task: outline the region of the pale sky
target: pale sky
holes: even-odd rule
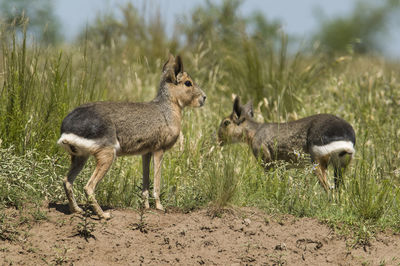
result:
[[[321,13],[329,17],[348,14],[353,10],[355,0],[249,0],[245,0],[241,6],[240,11],[245,15],[250,14],[256,10],[260,11],[266,16],[268,20],[273,20],[277,19],[281,21],[284,31],[290,34],[294,34],[301,39],[307,39],[318,27],[318,21],[314,13]],[[167,28],[171,26],[183,15],[189,12],[196,6],[205,2],[202,0],[56,0],[56,15],[57,13],[63,26],[64,34],[68,40],[72,40],[85,25],[93,20],[99,12],[103,13],[113,10],[117,10],[119,6],[127,2],[131,2],[139,11],[146,4],[146,11],[159,7]],[[396,25],[392,25],[387,45],[385,45],[385,53],[400,58],[400,38],[399,21]]]

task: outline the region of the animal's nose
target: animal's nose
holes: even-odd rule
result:
[[[202,98],[201,98],[198,100],[201,107],[202,106],[205,104],[206,96],[203,94]]]

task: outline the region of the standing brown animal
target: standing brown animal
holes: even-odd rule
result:
[[[234,101],[232,113],[221,121],[218,133],[218,137],[221,145],[242,141],[248,143],[256,157],[261,157],[266,169],[271,168],[271,162],[278,160],[286,161],[292,163],[297,162],[299,157],[299,152],[308,153],[311,157],[311,161],[317,165],[315,171],[320,183],[327,192],[330,187],[327,180],[326,171],[329,164],[333,165],[335,178],[335,187],[339,187],[339,185],[342,181],[342,172],[350,162],[355,152],[355,133],[352,127],[349,123],[342,119],[330,114],[318,114],[294,121],[285,123],[258,123],[253,118],[253,110],[252,103],[248,102],[245,106],[240,105],[240,100],[237,96]]]
[[[149,208],[149,168],[152,155],[154,162],[154,196],[157,209],[164,210],[160,200],[160,184],[163,153],[172,147],[178,138],[181,130],[182,111],[185,106],[198,107],[204,106],[206,95],[193,81],[188,73],[184,71],[180,56],[175,57],[171,55],[163,67],[158,94],[152,101],[143,103],[123,102],[99,102],[89,103],[79,106],[66,116],[61,125],[61,136],[57,143],[66,149],[71,156],[71,166],[68,174],[64,181],[64,186],[71,212],[82,212],[81,208],[77,205],[72,188],[74,180],[84,166],[89,156],[93,155],[97,162],[95,170],[84,189],[88,199],[97,215],[102,218],[110,219],[110,214],[103,211],[96,201],[94,192],[98,183],[104,176],[117,156],[128,155],[142,155],[143,177],[143,188],[142,192],[145,208]]]

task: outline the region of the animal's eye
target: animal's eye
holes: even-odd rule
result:
[[[229,120],[225,120],[224,122],[224,126],[228,126],[230,123],[230,121]]]
[[[192,83],[189,81],[187,81],[183,84],[186,84],[184,85],[188,87],[192,86]]]

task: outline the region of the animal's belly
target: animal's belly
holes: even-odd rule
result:
[[[284,146],[276,146],[274,147],[270,147],[270,151],[271,161],[283,161],[296,165],[304,165],[305,162],[309,162],[310,160],[310,156],[301,148],[296,148]]]
[[[150,134],[146,136],[145,135],[138,137],[139,136],[133,137],[125,137],[119,136],[120,150],[116,152],[118,156],[129,155],[141,155],[160,150],[167,150],[171,148],[175,143],[179,136],[179,132],[171,135],[171,131],[167,131],[163,134],[159,134],[161,133],[155,134]]]

